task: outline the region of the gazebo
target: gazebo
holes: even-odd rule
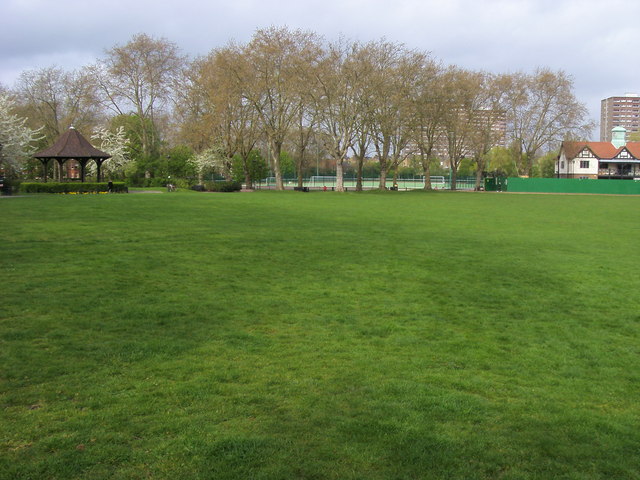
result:
[[[112,156],[93,147],[72,125],[52,146],[34,154],[33,157],[41,161],[43,165],[44,175],[44,181],[47,182],[47,167],[50,160],[56,160],[60,167],[60,172],[62,172],[63,164],[68,160],[75,160],[80,164],[81,170],[80,181],[85,182],[85,170],[87,163],[91,160],[95,161],[97,168],[97,181],[101,182],[101,164]]]

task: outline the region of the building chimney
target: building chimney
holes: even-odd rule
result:
[[[626,128],[619,126],[612,129],[612,139],[611,143],[613,144],[615,148],[619,148],[626,145]]]

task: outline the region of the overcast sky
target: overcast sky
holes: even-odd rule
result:
[[[539,66],[565,70],[574,80],[576,96],[586,105],[595,121],[599,121],[600,100],[606,97],[640,91],[640,63],[635,53],[640,46],[640,28],[636,26],[640,13],[640,2],[631,0],[263,0],[1,0],[0,5],[0,84],[11,88],[21,71],[55,65],[70,70],[92,63],[104,54],[105,49],[125,43],[135,34],[144,33],[173,41],[189,56],[204,54],[232,39],[241,42],[248,41],[256,29],[274,26],[311,30],[333,40],[340,35],[359,40],[386,39],[429,52],[444,63],[496,72],[531,71]]]

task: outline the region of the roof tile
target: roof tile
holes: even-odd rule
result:
[[[75,129],[72,127],[57,139],[58,140],[50,147],[34,154],[33,157],[38,158],[91,159],[106,159],[112,156],[94,147]]]
[[[623,147],[617,148],[609,142],[589,142],[581,141],[577,142],[565,141],[562,145],[565,151],[566,157],[570,159],[576,157],[586,146],[600,160],[612,159],[621,151],[626,147],[626,148],[634,158],[640,160],[640,142],[629,142]]]

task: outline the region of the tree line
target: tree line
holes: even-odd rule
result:
[[[71,124],[82,132],[92,132],[97,145],[115,156],[104,165],[112,177],[144,178],[174,176],[199,176],[214,171],[226,177],[240,178],[249,186],[272,171],[278,189],[283,189],[283,162],[291,162],[300,187],[312,161],[329,163],[336,176],[336,190],[342,190],[345,164],[353,168],[360,189],[366,162],[376,162],[381,187],[407,163],[413,163],[425,177],[428,190],[431,170],[445,160],[454,184],[463,161],[474,165],[478,183],[490,167],[508,174],[533,175],[540,157],[555,150],[563,139],[583,138],[592,127],[585,106],[574,96],[572,80],[565,72],[539,68],[531,72],[492,73],[445,65],[427,53],[384,39],[364,43],[343,38],[330,41],[313,32],[273,27],[256,31],[247,43],[230,42],[201,57],[189,59],[174,42],[138,33],[126,44],[114,46],[93,64],[71,72],[55,66],[23,72],[12,89],[3,88],[0,95],[10,106],[6,114],[25,121],[24,128],[31,128],[31,149],[49,145]],[[5,169],[18,155],[0,146]],[[27,162],[20,167],[24,175],[37,175],[37,165]]]

